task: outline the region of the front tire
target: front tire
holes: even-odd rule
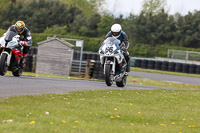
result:
[[[7,60],[7,54],[3,53],[1,56],[0,61],[0,75],[3,76],[5,75],[8,69],[7,62],[6,64]]]
[[[18,77],[20,77],[22,74],[22,69],[20,68],[16,69],[18,70],[12,71],[13,76]]]
[[[122,81],[120,82],[116,82],[116,85],[119,87],[123,87],[127,84],[126,83],[127,76],[123,76]]]
[[[107,86],[111,86],[113,83],[112,79],[111,78],[112,71],[111,70],[111,65],[105,65],[105,81],[107,85]]]

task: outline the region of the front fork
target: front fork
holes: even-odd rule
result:
[[[7,58],[6,62],[7,66],[10,66],[10,62],[12,54],[12,50],[6,50],[6,52],[4,48],[2,48],[1,51],[1,56],[3,53],[7,54]]]
[[[115,67],[116,61],[115,57],[113,61],[107,59],[107,58],[105,59],[104,68],[104,76],[105,74],[105,65],[112,65],[112,73],[114,76],[115,72]]]

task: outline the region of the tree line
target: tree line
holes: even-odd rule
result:
[[[4,3],[3,5],[0,5],[0,28],[6,30],[9,26],[13,24],[18,20],[23,20],[32,33],[41,33],[63,35],[84,36],[89,37],[102,38],[106,35],[110,28],[113,23],[117,23],[121,24],[123,29],[128,35],[131,45],[138,44],[145,44],[150,46],[154,46],[163,44],[167,44],[173,46],[180,46],[194,48],[200,48],[200,11],[189,12],[188,14],[184,15],[177,13],[174,15],[169,15],[167,11],[166,12],[164,8],[160,8],[156,13],[152,10],[147,11],[148,7],[144,4],[143,10],[141,11],[139,15],[131,14],[125,18],[123,15],[116,17],[113,15],[105,12],[103,13],[99,13],[96,11],[97,5],[95,4],[100,4],[99,0],[80,0],[88,3],[83,6],[88,6],[87,13],[79,6],[71,3],[64,0],[33,0],[26,2],[18,0],[18,1]]]

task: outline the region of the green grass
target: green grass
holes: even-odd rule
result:
[[[73,79],[85,79],[80,77],[74,76],[67,76],[61,75],[47,74],[41,74],[29,72],[24,72],[23,71],[22,76],[26,76],[39,77],[45,77],[54,78],[58,78]],[[13,72],[9,71],[5,74],[8,75],[12,75],[12,73]]]
[[[200,85],[194,85],[181,83],[169,82],[154,80],[149,79],[145,78],[135,77],[128,76],[128,78],[127,83],[132,84],[141,85],[152,86],[161,87],[174,88],[178,89],[195,90],[200,90]],[[196,74],[179,73],[175,72],[162,71],[149,69],[136,68],[132,67],[131,70],[134,71],[144,72],[155,73],[166,74],[182,76],[188,76],[193,77],[200,78],[200,75]]]
[[[200,85],[198,85],[187,84],[181,83],[169,82],[154,80],[144,78],[134,77],[128,76],[127,81],[128,84],[130,84],[142,85],[149,86],[161,87],[172,88],[180,89],[193,90],[200,90]]]
[[[71,133],[130,133],[134,132],[139,133],[196,133],[200,131],[200,95],[199,91],[168,90],[105,90],[101,91],[87,91],[71,92],[68,94],[54,94],[30,96],[25,96],[5,98],[0,98],[0,133],[48,133],[53,132],[64,133],[62,132]],[[49,111],[49,115],[44,113]]]
[[[173,75],[184,76],[195,77],[200,78],[200,74],[193,74],[183,73],[177,72],[163,71],[151,69],[143,69],[141,68],[131,67],[132,72],[133,71],[144,72],[155,73],[166,74]]]

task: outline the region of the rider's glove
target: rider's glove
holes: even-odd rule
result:
[[[123,46],[122,45],[121,50],[125,51],[127,49],[125,48],[127,47]]]
[[[27,42],[25,41],[21,41],[18,43],[22,46],[27,46]]]

